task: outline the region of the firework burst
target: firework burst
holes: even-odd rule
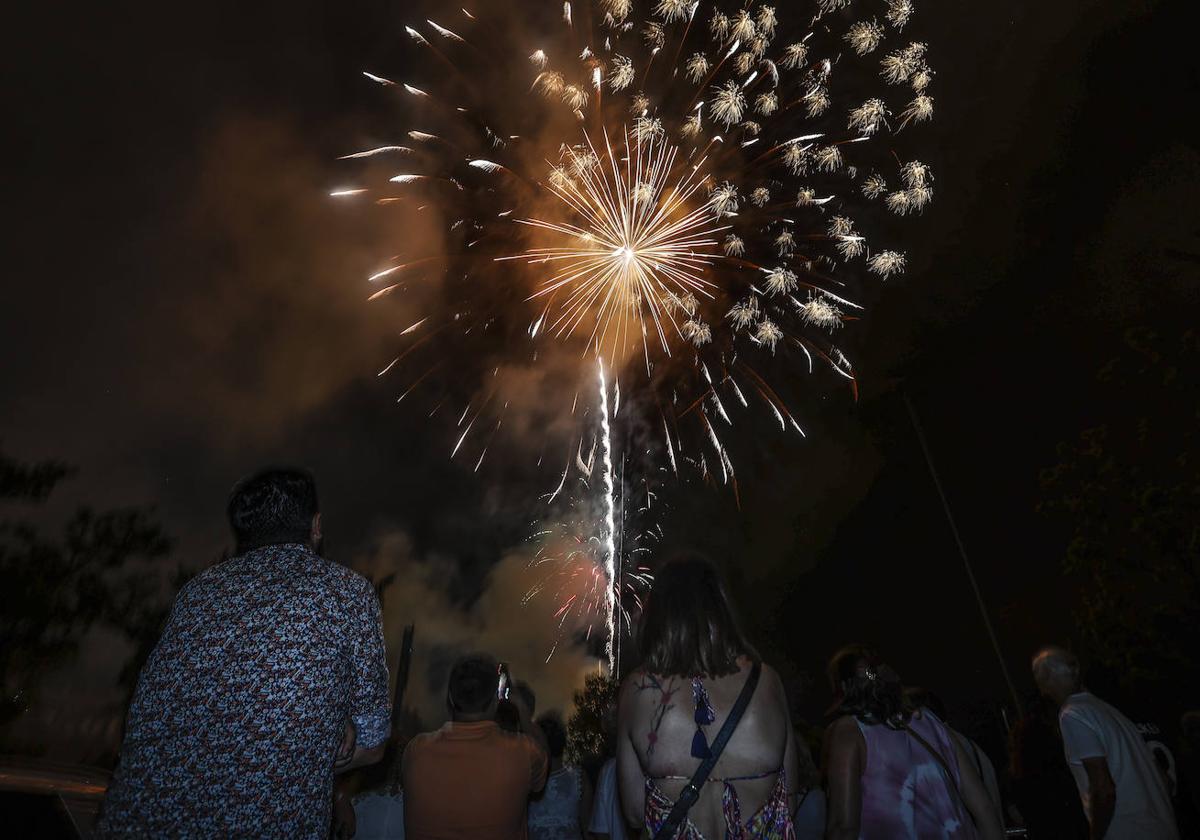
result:
[[[402,380],[401,400],[419,389],[432,411],[457,419],[452,455],[480,468],[512,403],[501,368],[540,369],[555,357],[575,359],[574,382],[556,384],[536,398],[539,411],[573,419],[582,394],[593,394],[596,358],[604,357],[614,396],[610,420],[627,424],[612,458],[647,476],[692,474],[737,488],[732,454],[755,406],[783,430],[800,434],[804,387],[794,373],[825,368],[854,387],[854,370],[836,342],[848,317],[857,319],[878,283],[901,275],[909,262],[896,240],[900,217],[917,217],[933,198],[933,175],[913,145],[933,113],[933,72],[910,0],[807,0],[794,4],[581,0],[514,35],[510,8],[466,9],[452,19],[407,26],[404,40],[416,78],[396,82],[368,72],[383,96],[398,96],[410,123],[346,159],[361,168],[359,181],[333,191],[339,201],[376,200],[392,213],[422,214],[441,236],[406,237],[401,253],[372,271],[370,297],[403,313],[396,354],[383,370]],[[611,501],[614,491],[594,480],[588,487]],[[611,592],[620,574],[601,561]],[[626,406],[619,422],[617,393],[624,390]]]
[[[599,152],[586,136],[586,165],[575,166],[581,153],[569,148],[565,152],[577,176],[549,184],[569,215],[580,222],[527,218],[518,222],[559,235],[571,244],[551,247],[537,247],[499,260],[517,259],[549,266],[549,274],[530,299],[547,299],[539,320],[558,338],[582,329],[588,333],[587,346],[612,358],[618,356],[633,334],[643,338],[652,333],[665,353],[671,353],[671,337],[680,334],[680,325],[667,301],[685,293],[713,297],[715,284],[706,277],[717,256],[718,234],[729,227],[715,224],[711,207],[719,198],[692,201],[702,186],[703,159],[691,166],[675,167],[679,148],[663,144],[660,132],[626,133],[616,152],[606,132]]]

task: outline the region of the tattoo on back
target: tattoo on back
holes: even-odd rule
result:
[[[658,693],[655,699],[656,706],[652,715],[650,728],[647,732],[647,759],[653,755],[658,739],[658,732],[666,713],[674,707],[673,697],[679,689],[676,683],[676,678],[671,677],[664,688],[664,684],[653,675],[645,672],[640,672],[639,682],[635,686],[638,692],[649,691]]]

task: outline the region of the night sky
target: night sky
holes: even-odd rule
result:
[[[548,636],[544,614],[517,608],[526,506],[556,478],[513,454],[478,474],[447,458],[452,432],[415,405],[395,403],[396,384],[377,377],[400,326],[366,301],[362,279],[387,252],[387,232],[366,215],[324,197],[343,177],[333,158],[360,147],[390,118],[359,71],[372,65],[403,69],[403,21],[427,17],[421,4],[341,3],[25,5],[10,14],[8,64],[5,281],[0,299],[0,442],[11,457],[60,458],[80,467],[57,504],[152,505],[176,544],[172,559],[201,568],[229,547],[221,509],[235,479],[269,462],[295,462],[316,471],[331,555],[377,576],[396,569],[401,579],[386,596],[390,638],[415,619],[430,693],[440,676],[432,664],[457,646],[509,646],[513,662],[540,662]],[[1181,2],[950,3],[927,0],[917,5],[936,77],[937,117],[925,130],[937,195],[906,243],[911,262],[843,337],[860,379],[858,403],[843,389],[819,386],[807,411],[808,439],[763,437],[760,452],[741,468],[740,508],[727,490],[692,485],[672,498],[663,522],[670,547],[703,547],[725,565],[756,641],[788,676],[816,679],[804,702],[813,718],[828,700],[820,672],[833,648],[852,639],[876,642],[906,679],[935,687],[954,703],[1003,702],[1006,693],[905,407],[905,393],[918,411],[1018,688],[1028,691],[1027,657],[1038,643],[1071,637],[1072,585],[1060,572],[1069,531],[1037,512],[1039,471],[1055,462],[1056,445],[1129,408],[1122,393],[1096,378],[1130,326],[1193,326],[1198,296],[1200,155],[1192,126],[1198,74]],[[113,676],[126,651],[102,631],[47,688],[46,707],[118,715]],[[562,704],[585,662],[569,655],[536,672],[550,703]]]

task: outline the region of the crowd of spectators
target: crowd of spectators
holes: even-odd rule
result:
[[[872,647],[852,644],[834,653],[827,670],[833,696],[819,749],[810,749],[812,729],[796,718],[784,682],[746,638],[716,567],[700,556],[680,556],[663,563],[639,620],[637,667],[624,676],[603,724],[613,751],[584,761],[567,753],[567,729],[558,710],[536,716],[536,692],[489,652],[462,656],[451,667],[445,688],[446,723],[399,744],[394,737],[380,606],[370,582],[321,555],[322,529],[314,482],[303,470],[271,470],[238,484],[227,511],[238,546],[237,555],[197,576],[180,592],[130,705],[121,755],[97,830],[100,837],[257,837],[440,840],[555,840],[647,838],[790,840],[888,840],[924,838],[1000,840],[1007,833],[1043,840],[1066,838],[1177,840],[1176,804],[1196,801],[1199,716],[1186,716],[1178,765],[1164,748],[1154,748],[1125,714],[1087,691],[1078,659],[1065,648],[1047,647],[1035,654],[1031,671],[1040,693],[1009,732],[1008,757],[997,766],[975,740],[951,726],[948,710],[934,691],[908,686]],[[384,759],[385,772],[354,796],[337,777]],[[1194,829],[1187,808],[1179,808],[1184,830]]]

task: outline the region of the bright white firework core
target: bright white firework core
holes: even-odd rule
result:
[[[614,149],[606,131],[600,150],[585,135],[586,145],[565,151],[563,165],[547,185],[573,219],[565,222],[528,217],[517,222],[563,237],[568,244],[531,248],[520,254],[498,258],[550,264],[554,270],[529,298],[545,300],[541,318],[557,337],[588,331],[588,345],[598,353],[619,359],[629,343],[643,343],[652,330],[667,355],[675,338],[684,339],[676,303],[682,298],[712,297],[717,285],[706,276],[709,267],[722,256],[717,235],[729,227],[718,224],[704,191],[704,159],[680,162],[677,148],[651,135],[641,138],[626,129],[623,148]]]

